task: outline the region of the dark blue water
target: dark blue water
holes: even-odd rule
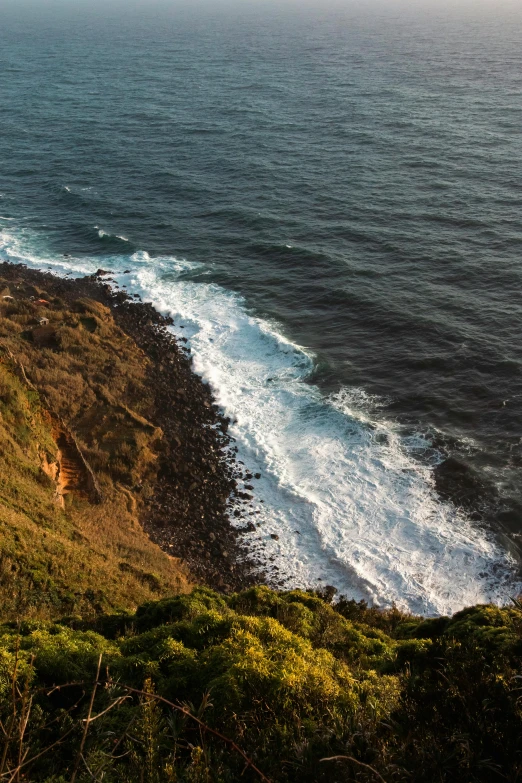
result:
[[[521,540],[522,391],[521,292],[522,272],[522,8],[513,5],[455,9],[436,4],[418,9],[371,5],[363,9],[347,3],[345,7],[200,6],[6,6],[0,27],[0,218],[2,256],[75,273],[111,263],[123,283],[178,316],[192,341],[197,368],[212,381],[221,403],[238,419],[236,436],[246,459],[259,465],[266,479],[266,530],[283,530],[287,543],[273,544],[263,532],[251,544],[276,562],[294,583],[326,579],[373,601],[399,600],[422,611],[443,611],[474,599],[505,596],[514,590],[507,551]]]

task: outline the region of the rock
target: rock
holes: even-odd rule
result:
[[[270,537],[274,540],[279,540],[279,536],[276,534],[272,533],[271,535],[270,533]]]

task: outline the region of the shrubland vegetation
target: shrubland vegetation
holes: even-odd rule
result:
[[[89,622],[67,618],[57,623],[25,622],[0,627],[1,722],[8,737],[0,774],[7,780],[22,762],[19,779],[62,783],[73,779],[134,782],[270,780],[277,781],[518,781],[522,772],[522,607],[476,606],[448,618],[426,620],[391,611],[379,612],[345,600],[332,607],[325,596],[298,591],[279,593],[260,587],[226,597],[201,587],[186,595],[144,604],[134,613],[101,615]]]

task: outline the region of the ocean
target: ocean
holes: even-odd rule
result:
[[[262,477],[256,484],[257,531],[245,534],[246,544],[276,585],[311,587],[332,584],[347,596],[433,615],[455,611],[471,603],[508,600],[522,590],[520,567],[522,546],[522,316],[522,8],[520,4],[370,3],[308,5],[215,3],[5,3],[0,28],[0,257],[74,276],[110,268],[117,283],[174,316],[175,332],[189,340],[196,371],[212,384],[217,400],[230,417],[239,460]]]

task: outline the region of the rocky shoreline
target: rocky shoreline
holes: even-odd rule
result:
[[[266,580],[241,541],[241,530],[252,530],[252,493],[257,479],[235,460],[233,440],[228,433],[229,420],[223,416],[215,402],[210,387],[193,371],[190,351],[167,329],[174,321],[157,312],[151,304],[143,302],[123,291],[116,291],[105,281],[106,273],[102,270],[91,276],[69,279],[18,264],[2,263],[0,273],[6,281],[21,279],[26,283],[40,287],[69,304],[83,297],[90,298],[109,308],[116,324],[132,339],[143,353],[153,401],[147,418],[165,433],[158,451],[158,469],[153,493],[142,499],[140,484],[129,488],[140,500],[140,522],[152,540],[168,554],[181,559],[195,580],[225,592],[234,591]],[[234,525],[230,520],[229,513],[234,513]]]

